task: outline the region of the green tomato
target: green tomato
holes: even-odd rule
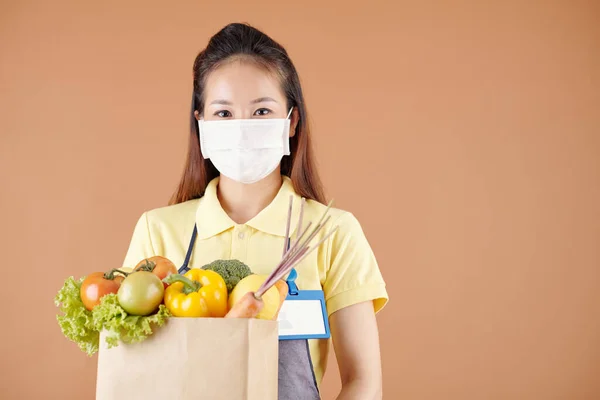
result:
[[[158,306],[162,303],[164,294],[164,286],[161,280],[153,273],[146,271],[140,271],[129,274],[123,281],[117,293],[118,302],[127,313],[132,315],[145,316],[150,314],[157,310]]]

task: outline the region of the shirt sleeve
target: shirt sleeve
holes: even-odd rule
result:
[[[128,267],[133,268],[142,260],[154,256],[155,254],[151,238],[148,220],[148,214],[146,211],[138,220],[135,226],[129,246],[123,263],[123,267]]]
[[[374,309],[377,314],[386,304],[388,300],[386,285],[374,254],[359,222],[352,213],[344,213],[335,223],[338,227],[337,231],[332,235],[329,251],[329,267],[323,287],[327,308],[329,315],[345,307],[366,301],[373,301]]]

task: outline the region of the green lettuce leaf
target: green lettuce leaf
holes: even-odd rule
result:
[[[129,344],[143,341],[152,334],[155,327],[163,326],[171,314],[163,304],[160,305],[158,311],[154,314],[147,316],[139,316],[129,315],[118,303],[117,295],[113,294],[109,294],[102,297],[101,302],[92,310],[94,327],[97,331],[106,330],[107,332],[106,339],[107,347],[110,348],[117,346],[120,342]]]
[[[76,343],[81,350],[91,356],[99,350],[100,333],[104,328],[107,332],[106,341],[109,348],[117,346],[119,342],[128,343],[141,342],[153,333],[153,329],[157,326],[162,326],[171,315],[167,308],[161,304],[156,314],[145,316],[138,316],[128,315],[118,302],[116,293],[103,296],[98,305],[91,312],[86,309],[80,297],[80,288],[85,276],[78,280],[70,277],[65,280],[64,284],[55,297],[55,303],[61,311],[56,318],[64,336]]]
[[[84,278],[76,281],[72,276],[65,280],[64,284],[55,297],[55,303],[59,308],[62,314],[57,315],[57,321],[63,333],[67,338],[76,343],[81,350],[90,356],[98,351],[99,339],[99,333],[95,327],[92,313],[86,309],[80,298],[80,288]]]

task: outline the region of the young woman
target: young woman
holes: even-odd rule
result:
[[[305,198],[304,221],[316,221],[327,205],[314,162],[305,104],[297,72],[285,49],[262,32],[243,24],[230,24],[213,36],[206,47],[196,58],[193,67],[193,92],[191,110],[191,128],[186,165],[177,190],[168,206],[145,212],[138,221],[124,264],[131,266],[147,256],[162,255],[181,265],[198,268],[216,259],[237,259],[247,263],[255,273],[268,274],[282,257],[290,194],[295,199],[291,230],[295,232],[301,198]],[[338,399],[375,399],[381,397],[381,365],[376,314],[388,300],[385,284],[372,251],[356,218],[349,212],[334,208],[330,211],[331,219],[322,236],[333,226],[338,227],[336,232],[296,268],[298,276],[296,283],[301,290],[323,290],[331,329],[331,336],[341,375],[342,389]],[[280,341],[279,399],[319,399],[318,388],[326,368],[329,340],[312,340],[305,341]]]

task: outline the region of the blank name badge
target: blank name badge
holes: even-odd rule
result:
[[[279,329],[279,340],[305,339],[321,339],[330,337],[330,331],[323,290],[298,290],[297,292],[288,294],[287,298],[282,305],[278,315]]]

